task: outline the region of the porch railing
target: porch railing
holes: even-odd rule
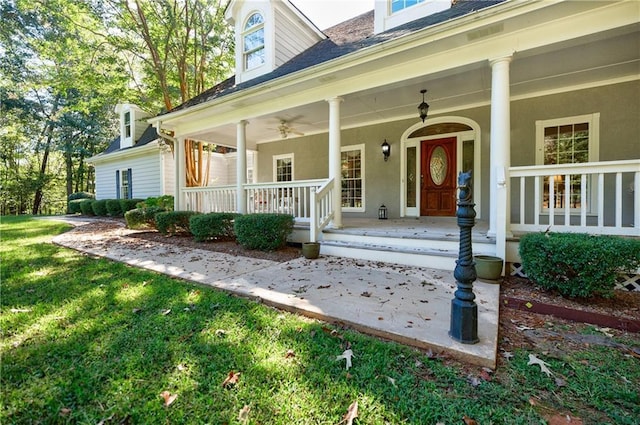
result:
[[[547,230],[603,234],[640,236],[640,160],[627,160],[574,164],[511,167],[509,170],[511,203],[512,207],[511,231],[540,231]]]
[[[298,222],[310,222],[312,216],[311,212],[312,204],[312,191],[319,189],[325,184],[326,180],[325,179],[311,180],[249,184],[244,185],[247,203],[245,210],[249,213],[283,213],[293,215]],[[232,185],[212,187],[193,187],[183,188],[185,209],[204,213],[213,212],[237,212],[237,187]]]
[[[333,201],[334,180],[333,178],[317,189],[313,188],[311,192],[311,211],[310,234],[310,242],[317,242],[318,236],[334,217]]]

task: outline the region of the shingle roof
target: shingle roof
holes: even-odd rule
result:
[[[134,145],[135,146],[120,149],[120,136],[118,136],[112,140],[106,150],[99,154],[104,155],[119,151],[123,151],[137,148],[148,144],[158,139],[158,135],[155,127],[149,125],[145,130],[142,135]]]
[[[374,11],[370,11],[323,31],[329,38],[321,41],[271,72],[236,85],[234,76],[195,97],[172,109],[169,113],[181,110],[255,86],[261,83],[275,79],[337,58],[417,31],[428,27],[454,19],[503,2],[508,0],[457,0],[450,9],[415,20],[378,34],[373,34]]]

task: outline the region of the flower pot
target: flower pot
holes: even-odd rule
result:
[[[489,280],[497,280],[501,277],[502,273],[503,265],[503,260],[499,257],[484,255],[478,255],[474,256],[475,266],[478,279]]]
[[[320,251],[320,244],[317,242],[306,242],[302,244],[302,253],[305,258],[310,259],[314,259],[318,258]]]

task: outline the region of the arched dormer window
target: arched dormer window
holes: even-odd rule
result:
[[[257,67],[265,63],[265,45],[264,18],[260,13],[253,13],[247,20],[243,32],[243,54],[244,70],[249,70]]]

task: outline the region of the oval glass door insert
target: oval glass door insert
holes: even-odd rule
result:
[[[446,153],[445,149],[441,146],[437,146],[433,151],[431,156],[430,163],[430,167],[431,177],[434,184],[438,186],[442,185],[446,179],[448,167],[448,162]]]

